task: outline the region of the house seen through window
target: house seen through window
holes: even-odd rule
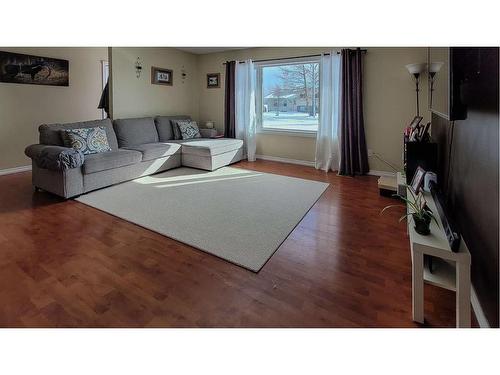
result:
[[[319,64],[318,60],[306,61],[283,60],[283,63],[261,64],[258,68],[258,82],[260,94],[260,99],[258,105],[259,125],[260,131],[281,131],[314,133],[318,130],[319,107]]]

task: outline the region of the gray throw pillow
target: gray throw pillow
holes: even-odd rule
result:
[[[187,121],[178,121],[177,124],[183,140],[189,139],[200,138],[201,138],[201,136],[197,123],[194,121],[185,120]]]
[[[182,138],[178,125],[178,122],[181,121],[187,121],[185,120],[173,120],[171,121],[173,134],[174,136],[174,140],[181,140]]]
[[[105,128],[100,126],[98,127],[71,129],[66,129],[62,131],[64,143],[66,147],[70,147],[81,152],[84,155],[111,151],[108,141]]]

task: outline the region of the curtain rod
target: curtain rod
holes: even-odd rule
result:
[[[323,54],[319,54],[307,55],[291,57],[277,58],[267,59],[253,60],[253,62],[263,62],[272,61],[285,60],[302,58],[315,57],[319,57],[323,55],[330,55],[330,53],[325,53]],[[360,49],[361,52],[366,53],[368,49]],[[238,63],[245,63],[245,61],[235,61]],[[339,54],[342,52],[338,51],[335,53]],[[222,65],[226,65],[225,61]],[[355,51],[351,49],[350,49],[350,51]]]

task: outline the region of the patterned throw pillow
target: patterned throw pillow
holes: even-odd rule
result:
[[[71,147],[82,152],[84,155],[105,152],[111,151],[108,141],[105,129],[104,127],[92,127],[90,128],[68,129],[63,130],[63,139],[66,147]]]
[[[197,138],[201,138],[201,136],[197,123],[194,121],[185,120],[187,121],[178,121],[177,124],[183,140]]]

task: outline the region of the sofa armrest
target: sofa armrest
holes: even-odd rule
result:
[[[35,144],[27,147],[25,150],[25,154],[32,159],[39,168],[54,170],[64,170],[82,167],[84,160],[84,155],[78,150],[72,148],[50,145]]]
[[[199,128],[200,133],[203,139],[204,138],[211,138],[216,136],[217,134],[217,130],[213,128]]]

